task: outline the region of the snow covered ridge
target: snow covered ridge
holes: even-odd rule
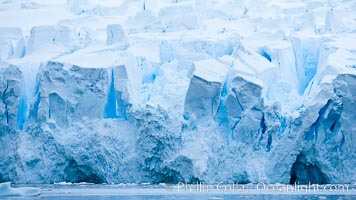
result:
[[[0,182],[29,183],[79,182],[100,183],[156,183],[199,182],[216,183],[220,182],[257,183],[356,183],[356,175],[353,170],[356,163],[354,143],[355,134],[356,56],[356,1],[315,1],[300,2],[284,0],[235,1],[231,0],[166,0],[158,1],[135,0],[107,1],[88,0],[48,1],[42,0],[0,1]]]

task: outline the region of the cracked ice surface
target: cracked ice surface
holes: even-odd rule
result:
[[[338,1],[242,0],[176,0],[125,0],[115,1],[81,0],[55,1],[33,0],[10,1],[0,0],[0,182],[7,181],[18,183],[90,182],[98,183],[141,182],[157,183],[187,181],[256,183],[261,181],[273,183],[355,183],[356,177],[352,166],[356,165],[354,142],[355,135],[356,55],[356,2],[351,0]]]

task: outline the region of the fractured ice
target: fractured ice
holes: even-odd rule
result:
[[[81,0],[55,1],[32,0],[28,1],[0,1],[0,182],[9,181],[20,183],[89,182],[97,183],[144,182],[154,183],[187,181],[255,183],[259,182],[282,183],[355,183],[356,176],[354,172],[355,160],[356,81],[356,5],[354,1],[314,1],[265,0],[251,1],[211,0],[113,1]]]

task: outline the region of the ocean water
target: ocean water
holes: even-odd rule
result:
[[[63,196],[59,197],[55,196],[31,197],[14,197],[10,198],[8,197],[3,199],[26,199],[33,200],[31,199],[52,200],[110,200],[231,200],[240,199],[244,200],[247,199],[251,200],[255,199],[260,200],[296,200],[307,199],[318,200],[325,199],[336,200],[340,200],[347,199],[352,200],[356,199],[356,196],[345,196],[341,195],[325,196],[295,196],[283,195],[279,196],[273,195],[233,195],[211,196],[206,196],[202,195],[196,196],[173,196],[175,195],[169,196],[164,195],[152,196],[145,196],[141,195],[137,196],[112,196]]]
[[[348,199],[352,200],[356,199],[356,188],[352,185],[346,190],[336,190],[332,191],[322,190],[314,191],[316,190],[285,191],[281,190],[277,191],[273,191],[257,185],[237,186],[232,189],[231,186],[227,191],[224,185],[208,190],[207,187],[195,185],[186,186],[184,185],[164,185],[166,184],[156,185],[116,184],[108,185],[82,184],[69,184],[36,185],[13,185],[13,187],[19,187],[28,186],[41,188],[42,192],[39,196],[29,197],[0,197],[0,199],[6,199],[53,200],[92,200],[96,199],[103,200],[116,200],[114,199],[123,200],[199,200],[203,199],[210,200],[252,199],[269,200],[280,200],[288,199],[292,200],[311,199],[319,200],[322,199],[336,199],[334,200]],[[282,188],[282,184],[277,188]]]

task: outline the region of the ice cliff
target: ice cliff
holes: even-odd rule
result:
[[[0,1],[0,182],[31,183],[78,182],[109,183],[172,183],[182,181],[226,182],[253,183],[259,182],[280,183],[356,183],[355,165],[356,103],[356,2],[351,0],[336,1],[244,0],[239,1],[229,0],[134,0],[106,1],[90,0],[46,1],[42,0]]]

